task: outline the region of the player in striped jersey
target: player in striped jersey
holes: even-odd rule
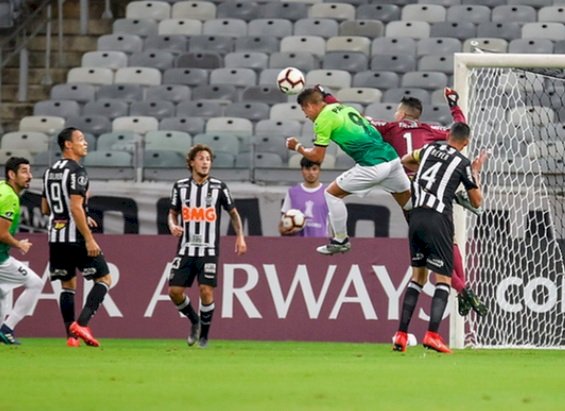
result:
[[[70,127],[61,131],[58,136],[58,143],[63,157],[56,162],[45,172],[43,180],[43,191],[41,207],[44,214],[49,215],[49,243],[50,275],[51,281],[60,280],[62,289],[59,299],[61,312],[67,335],[67,346],[76,347],[80,344],[77,336],[84,340],[87,345],[97,347],[101,344],[92,335],[88,324],[98,309],[111,285],[109,269],[100,247],[93,236],[90,228],[97,224],[87,216],[87,205],[89,182],[86,170],[78,163],[88,154],[88,146],[84,134],[76,128]],[[95,282],[87,297],[86,304],[75,322],[75,292],[77,283],[76,274],[78,268],[85,278]]]
[[[459,152],[469,143],[470,129],[465,123],[453,123],[446,144],[436,143],[428,144],[421,149],[405,155],[402,160],[403,165],[416,173],[412,185],[412,199],[414,208],[411,213],[409,224],[409,236],[413,273],[411,281],[404,296],[402,312],[398,331],[394,337],[393,350],[406,351],[408,327],[420,293],[428,277],[428,268],[435,273],[436,285],[431,307],[429,327],[422,343],[425,347],[446,353],[451,352],[437,332],[449,297],[453,267],[453,242],[454,230],[452,206],[457,187],[462,183],[467,191],[471,204],[475,207],[480,207],[482,200],[482,193],[479,187],[478,177],[480,169],[486,157],[481,155],[472,163]]]
[[[190,346],[196,343],[202,348],[207,347],[209,331],[215,307],[214,300],[214,289],[217,284],[217,268],[220,239],[220,221],[222,208],[229,213],[232,225],[236,234],[235,251],[238,255],[243,255],[247,250],[242,224],[229,190],[225,183],[210,175],[213,158],[212,150],[207,146],[199,144],[192,147],[187,155],[187,166],[191,173],[190,177],[179,180],[173,185],[168,221],[168,225],[172,235],[180,238],[177,255],[173,261],[169,279],[169,296],[179,311],[190,319],[191,329],[187,341]],[[198,316],[185,292],[186,287],[191,287],[196,277],[198,282],[201,304]]]
[[[5,181],[0,182],[0,326],[0,342],[10,345],[17,345],[21,343],[15,338],[14,331],[17,324],[29,313],[36,302],[43,286],[43,282],[34,271],[21,262],[10,256],[10,248],[18,249],[24,256],[33,244],[26,239],[17,240],[13,237],[18,231],[21,213],[20,206],[20,196],[24,190],[28,188],[32,177],[29,161],[25,158],[11,157],[5,164]],[[6,318],[2,310],[5,298],[10,289],[23,285],[24,289]]]

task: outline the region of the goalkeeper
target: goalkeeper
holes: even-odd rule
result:
[[[423,110],[422,101],[413,97],[403,97],[400,102],[394,115],[395,121],[389,122],[377,120],[367,117],[370,122],[381,134],[384,140],[393,146],[401,158],[405,155],[430,143],[447,140],[450,128],[430,124],[420,121]],[[454,272],[452,278],[452,285],[458,295],[458,310],[461,316],[467,315],[472,308],[480,316],[487,315],[487,307],[479,299],[471,288],[467,287],[461,254],[458,245],[454,243]],[[458,104],[459,95],[454,89],[444,88],[444,94],[452,115],[453,121],[466,123],[465,117]],[[324,91],[322,87],[316,86],[323,93],[325,102],[329,104],[338,101],[334,96]],[[479,212],[458,195],[457,202],[475,213]],[[413,172],[406,170],[410,176]]]

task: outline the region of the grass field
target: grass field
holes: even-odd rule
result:
[[[412,346],[406,354],[392,352],[389,345],[332,343],[222,341],[212,340],[208,349],[190,348],[181,340],[135,340],[103,339],[101,348],[81,347],[77,349],[66,348],[62,339],[24,339],[22,347],[0,346],[0,373],[1,410],[267,410],[408,410],[413,411],[436,410],[489,410],[506,411],[529,410],[565,410],[565,351],[539,350],[460,350],[451,355],[443,355]]]

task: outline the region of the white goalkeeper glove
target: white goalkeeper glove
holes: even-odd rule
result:
[[[478,216],[480,216],[484,211],[481,207],[477,208],[472,205],[469,200],[468,195],[465,191],[460,191],[456,193],[455,198],[455,202],[464,208],[465,208],[473,213]]]

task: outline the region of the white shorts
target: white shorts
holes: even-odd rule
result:
[[[365,195],[374,188],[380,188],[389,193],[400,193],[410,190],[410,182],[402,166],[400,159],[396,159],[391,161],[373,166],[361,166],[357,164],[337,177],[336,184],[344,191],[361,196]]]
[[[26,283],[30,277],[35,277],[39,278],[35,272],[26,265],[12,257],[10,257],[0,265],[0,286],[9,288],[22,285]]]

